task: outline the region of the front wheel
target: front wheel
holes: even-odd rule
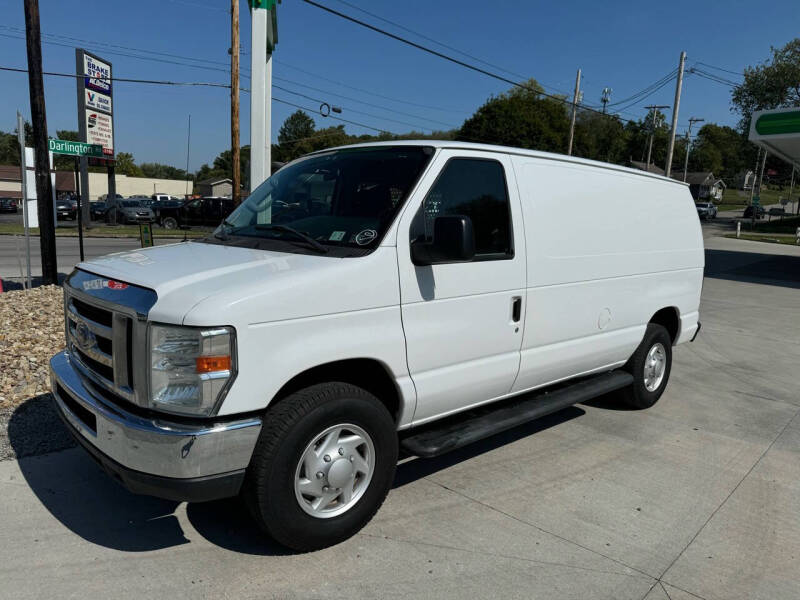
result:
[[[666,387],[671,370],[672,350],[671,339],[666,329],[659,324],[649,323],[642,341],[624,368],[633,375],[634,381],[630,387],[621,390],[621,398],[623,402],[632,408],[643,409],[653,406],[658,400]]]
[[[279,543],[299,551],[315,550],[336,544],[354,535],[369,522],[383,502],[392,484],[397,460],[398,442],[394,421],[384,405],[369,392],[347,383],[331,382],[311,386],[288,396],[266,412],[261,433],[249,466],[242,493],[251,513],[261,528]]]
[[[175,229],[179,226],[176,219],[172,217],[165,217],[162,221],[162,226],[166,229],[170,230]]]

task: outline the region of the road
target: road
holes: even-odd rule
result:
[[[79,448],[0,463],[0,574],[4,598],[78,597],[83,598],[541,598],[668,600],[795,599],[800,597],[800,518],[800,404],[796,374],[800,349],[800,248],[712,237],[707,240],[707,269],[701,309],[703,328],[696,342],[677,347],[670,384],[658,405],[646,411],[628,411],[602,400],[580,405],[435,460],[404,460],[385,505],[363,532],[334,548],[295,556],[261,538],[236,501],[189,505],[130,495],[105,475]],[[16,431],[30,431],[24,406],[13,415],[8,432],[12,445],[22,444]],[[43,438],[53,434],[39,427]]]
[[[19,280],[21,272],[25,273],[25,236],[0,235],[0,278]],[[126,238],[86,238],[84,240],[84,251],[87,259],[112,253],[141,247],[138,239]],[[58,272],[67,275],[80,260],[78,239],[71,237],[56,237]],[[32,273],[35,277],[41,275],[41,258],[38,237],[31,237]],[[181,239],[160,240],[156,238],[156,244],[177,242]]]

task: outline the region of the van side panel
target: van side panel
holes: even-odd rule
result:
[[[526,317],[520,372],[513,391],[530,389],[573,376],[613,368],[624,364],[641,340],[648,321],[662,307],[676,307],[681,317],[681,338],[696,329],[704,260],[701,228],[687,187],[655,178],[590,166],[537,158],[515,157],[514,165],[520,187],[528,251],[528,281]]]

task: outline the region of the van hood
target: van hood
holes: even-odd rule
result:
[[[104,277],[154,290],[158,298],[147,318],[153,321],[196,325],[219,324],[245,325],[257,322],[301,317],[315,314],[379,307],[398,302],[397,266],[394,248],[379,248],[367,256],[355,259],[264,250],[194,242],[184,242],[111,254],[79,263],[78,268]]]
[[[323,258],[315,256],[193,242],[178,243],[115,253],[88,260],[76,266],[80,269],[124,282],[155,290],[160,299],[180,290],[184,291],[195,290],[191,298],[194,302],[219,290],[219,280],[224,279],[226,285],[248,282],[254,279],[264,279],[270,274],[312,270],[330,262],[331,258]]]

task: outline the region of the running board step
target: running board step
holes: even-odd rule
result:
[[[401,442],[401,447],[410,454],[425,458],[437,456],[571,406],[628,386],[633,383],[632,375],[624,371],[613,371],[599,375],[548,392],[525,394],[512,400],[501,402],[499,407],[485,406],[475,411],[469,411],[467,418],[457,415],[442,422],[426,426],[422,430],[405,437]]]

